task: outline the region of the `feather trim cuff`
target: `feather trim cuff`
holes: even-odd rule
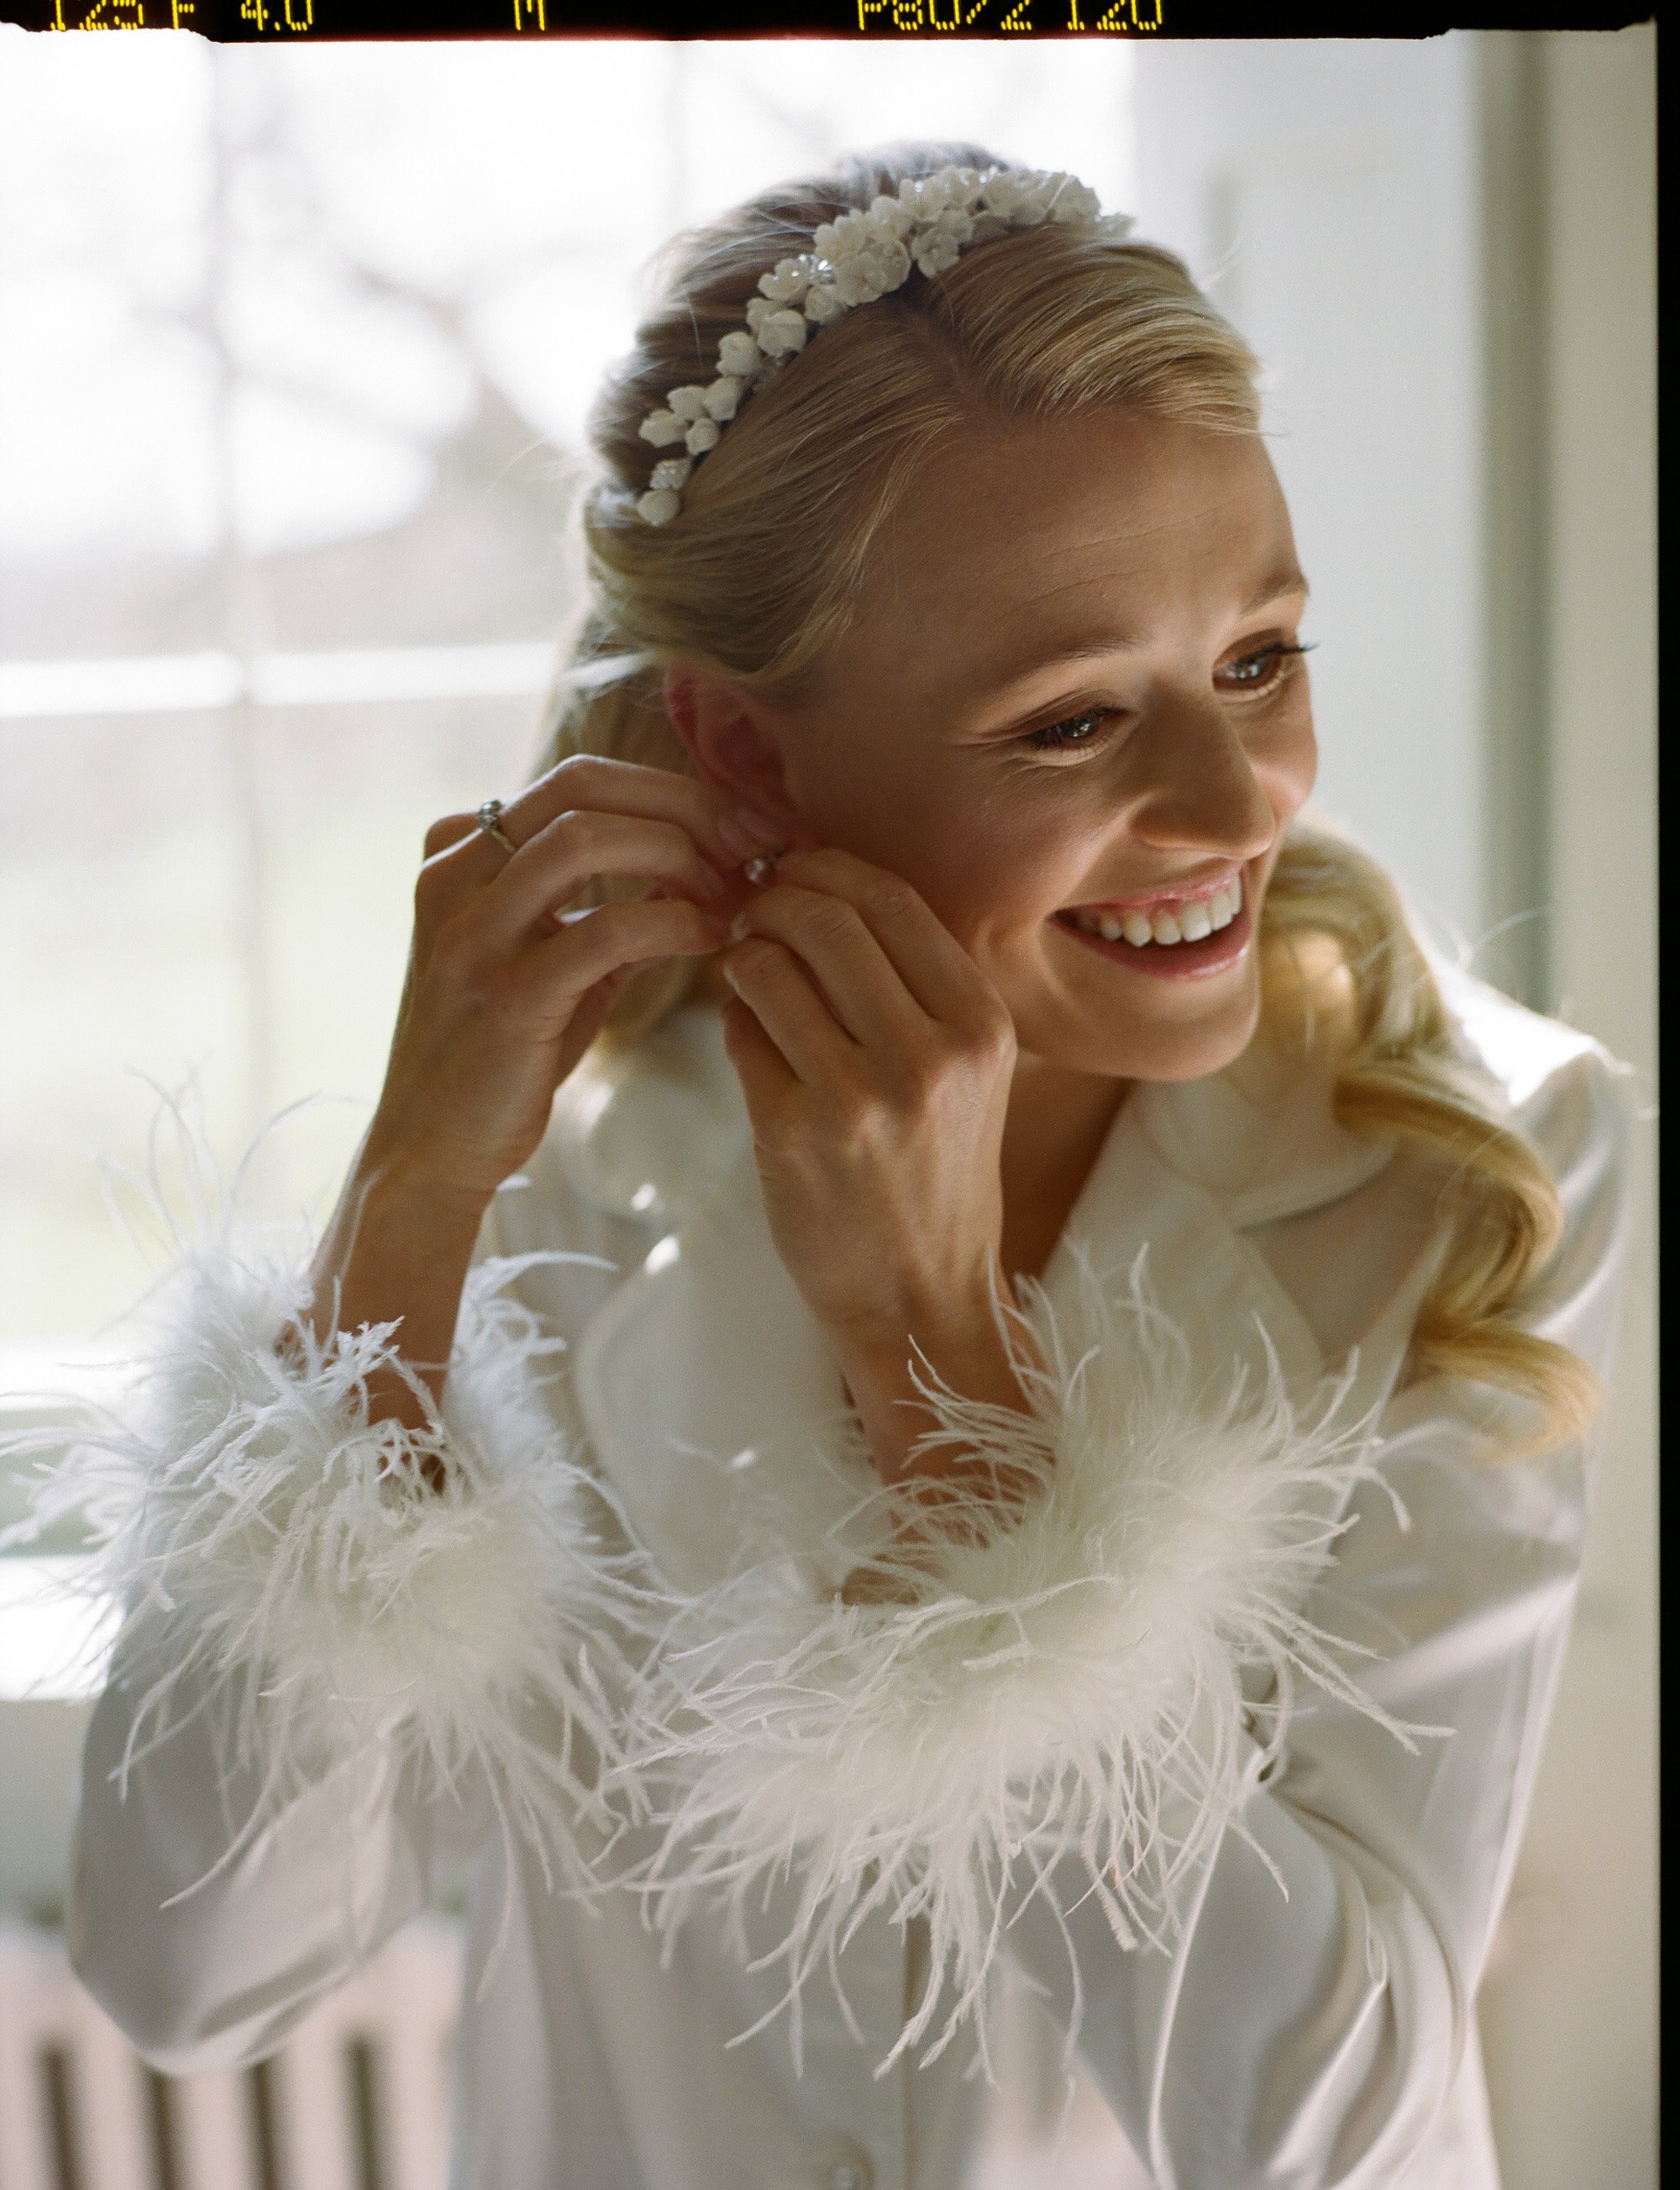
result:
[[[1348,1522],[1340,1518],[1355,1484],[1375,1477],[1371,1418],[1337,1423],[1353,1373],[1296,1404],[1263,1330],[1258,1376],[1239,1365],[1223,1391],[1196,1387],[1184,1337],[1148,1293],[1142,1259],[1112,1287],[1079,1252],[1076,1329],[1062,1330],[1044,1288],[1025,1279],[1019,1289],[1043,1368],[1006,1331],[1030,1415],[969,1401],[937,1378],[916,1378],[939,1423],[922,1443],[951,1442],[1028,1494],[1006,1502],[969,1489],[941,1512],[951,1536],[934,1570],[900,1563],[900,1601],[854,1605],[811,1589],[809,1559],[773,1556],[684,1603],[665,1630],[623,1772],[661,1790],[660,1845],[630,1874],[667,1935],[707,1900],[724,1907],[744,1957],[746,1898],[784,1868],[797,1879],[797,1911],[782,1943],[753,1966],[786,1961],[786,1992],[754,2030],[791,2006],[797,2059],[801,1988],[821,1960],[835,1978],[837,1952],[871,1908],[929,1924],[930,1981],[877,2075],[947,2011],[924,2059],[934,2060],[972,2015],[986,2074],[984,2018],[974,2013],[1015,1901],[1041,1891],[1060,1919],[1070,1879],[1099,1899],[1121,1948],[1171,1939],[1183,1890],[1239,1816],[1257,1761],[1249,1731],[1263,1727],[1271,1750],[1283,1743],[1296,1682],[1303,1677],[1410,1739],[1347,1677],[1338,1643],[1297,1608]],[[882,1488],[851,1515],[888,1547],[917,1523],[914,1489]]]
[[[85,1512],[96,1542],[84,1586],[122,1607],[112,1678],[144,1680],[116,1782],[181,1723],[183,1696],[214,1726],[224,1796],[236,1784],[258,1791],[236,1838],[190,1892],[207,1883],[309,1784],[358,1751],[404,1773],[423,1801],[475,1775],[506,1837],[519,1830],[576,1892],[599,1890],[582,1850],[583,1829],[615,1823],[599,1789],[601,1770],[616,1761],[630,1666],[618,1648],[619,1623],[636,1597],[633,1559],[606,1546],[590,1475],[566,1447],[538,1392],[545,1359],[565,1347],[507,1288],[532,1262],[581,1259],[559,1251],[481,1260],[468,1274],[441,1410],[396,1350],[396,1322],[318,1339],[302,1316],[309,1290],[306,1257],[237,1233],[224,1206],[207,1240],[188,1244],[171,1222],[178,1250],[132,1396],[73,1433],[37,1433],[6,1441],[11,1453],[60,1451],[31,1486],[32,1518],[6,1536],[28,1541],[68,1512]],[[368,1379],[394,1368],[426,1404],[424,1429],[368,1420]],[[425,1461],[441,1463],[440,1488],[427,1484]],[[573,1761],[577,1733],[595,1756]]]

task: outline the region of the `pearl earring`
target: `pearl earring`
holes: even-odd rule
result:
[[[746,880],[755,888],[762,888],[770,880],[776,860],[790,848],[786,843],[772,851],[758,854],[744,863],[742,871]]]

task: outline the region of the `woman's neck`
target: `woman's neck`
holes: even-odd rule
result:
[[[1041,1277],[1132,1084],[1131,1081],[1080,1072],[1023,1052],[1017,1062],[1005,1124],[1002,1155],[1002,1180],[1004,1210],[1002,1259],[1005,1274]]]

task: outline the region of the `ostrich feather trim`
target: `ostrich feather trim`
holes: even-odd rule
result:
[[[307,1786],[359,1751],[411,1773],[419,1801],[442,1796],[476,1768],[506,1841],[519,1830],[538,1852],[551,1890],[557,1865],[578,1895],[599,1891],[579,1829],[620,1823],[599,1791],[599,1771],[618,1758],[624,1689],[633,1678],[615,1625],[637,1598],[634,1556],[614,1552],[596,1527],[599,1485],[567,1449],[539,1395],[543,1360],[565,1347],[507,1288],[531,1263],[600,1259],[551,1251],[485,1259],[468,1272],[441,1410],[398,1349],[396,1320],[317,1337],[305,1318],[309,1257],[236,1223],[232,1193],[207,1211],[203,1145],[189,1146],[201,1237],[188,1238],[164,1206],[153,1154],[150,1201],[176,1248],[133,1390],[122,1406],[94,1408],[88,1427],[8,1438],[8,1451],[60,1454],[35,1470],[31,1518],[4,1539],[29,1541],[68,1512],[85,1513],[96,1546],[78,1587],[122,1608],[113,1667],[161,1668],[136,1705],[116,1782],[190,1716],[207,1712],[224,1797],[237,1779],[259,1790],[236,1840],[179,1899],[207,1885]],[[381,1370],[400,1374],[425,1409],[423,1428],[369,1419],[369,1381]],[[571,1753],[581,1732],[596,1759],[579,1768]]]
[[[1078,1250],[1076,1330],[1063,1330],[1043,1287],[1022,1280],[1023,1311],[993,1303],[1031,1414],[966,1399],[935,1375],[914,1376],[937,1421],[911,1455],[947,1443],[970,1457],[960,1488],[945,1487],[937,1557],[926,1557],[926,1506],[916,1486],[882,1486],[850,1514],[888,1524],[871,1566],[898,1586],[898,1601],[861,1604],[810,1592],[809,1561],[769,1556],[680,1605],[652,1658],[622,1773],[657,1791],[656,1850],[625,1875],[672,1949],[677,1927],[706,1900],[724,1909],[744,1960],[746,1898],[782,1870],[798,1879],[797,1912],[785,1940],[751,1967],[786,1962],[786,1991],[735,2045],[790,2006],[797,2060],[802,1987],[825,1960],[852,2029],[835,1958],[871,1908],[928,1923],[929,1981],[877,2075],[928,2031],[942,1995],[951,2006],[924,2058],[933,2061],[972,2016],[985,2074],[992,2078],[979,2006],[1011,1905],[1042,1892],[1065,1931],[1062,1856],[1102,1907],[1121,1948],[1171,1940],[1183,1889],[1239,1817],[1257,1760],[1246,1729],[1264,1726],[1269,1756],[1284,1743],[1295,1686],[1303,1677],[1385,1725],[1410,1748],[1411,1734],[1359,1691],[1341,1663],[1348,1650],[1298,1608],[1349,1520],[1341,1517],[1355,1484],[1376,1477],[1371,1417],[1337,1423],[1357,1364],[1297,1405],[1269,1340],[1222,1385],[1198,1383],[1186,1338],[1149,1294],[1142,1257],[1112,1286]],[[1259,1668],[1263,1705],[1244,1701],[1244,1669]],[[1042,1367],[1007,1328],[1011,1316],[1032,1330]]]

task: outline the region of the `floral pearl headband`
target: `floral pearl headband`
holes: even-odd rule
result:
[[[810,251],[783,259],[761,278],[746,311],[746,327],[722,338],[714,381],[678,386],[640,423],[639,434],[658,448],[682,443],[686,454],[658,461],[635,508],[649,525],[665,525],[677,515],[695,461],[716,444],[742,400],[803,348],[811,331],[902,286],[915,267],[931,277],[954,264],[964,247],[1049,220],[1089,227],[1119,239],[1135,225],[1127,214],[1101,215],[1097,194],[1066,172],[946,167],[922,179],[905,179],[895,196],[878,195],[867,210],[851,210],[815,229]]]

